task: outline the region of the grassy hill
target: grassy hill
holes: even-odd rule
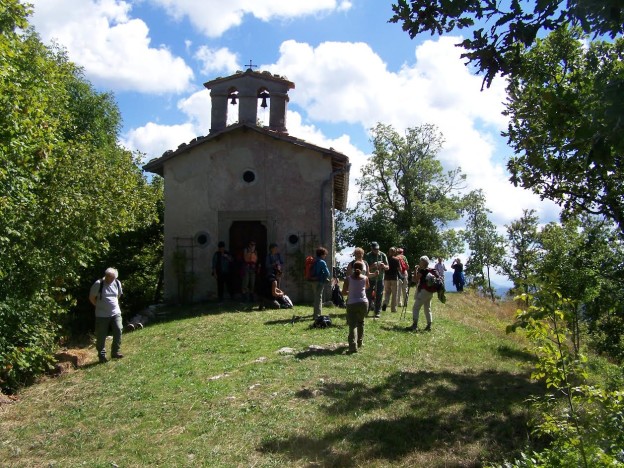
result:
[[[15,403],[0,405],[0,465],[13,467],[54,466],[123,466],[480,466],[515,458],[527,439],[527,398],[544,390],[528,378],[531,356],[524,352],[521,335],[505,335],[504,328],[511,320],[514,305],[508,303],[498,306],[470,294],[449,294],[445,306],[434,299],[434,324],[432,333],[409,333],[403,329],[412,322],[409,314],[385,312],[380,320],[366,320],[364,346],[357,354],[347,355],[345,309],[327,309],[335,325],[328,329],[311,329],[309,319],[292,322],[293,315],[309,316],[312,307],[303,306],[290,310],[246,312],[236,303],[219,308],[212,304],[169,309],[167,318],[136,332],[125,334],[122,350],[127,357],[98,366],[93,349],[84,350],[90,361],[73,371],[26,388]]]

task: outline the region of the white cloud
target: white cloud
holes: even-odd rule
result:
[[[180,144],[189,142],[196,137],[208,135],[210,127],[210,96],[208,90],[204,89],[178,101],[177,108],[187,116],[185,123],[173,125],[166,125],[150,122],[140,127],[128,131],[122,138],[122,144],[127,148],[145,153],[144,161],[148,161],[154,158],[159,157],[167,150],[175,150]]]
[[[332,0],[299,1],[287,0],[230,0],[226,2],[219,0],[150,0],[165,9],[169,15],[178,20],[187,18],[197,30],[209,37],[219,37],[226,31],[241,24],[245,15],[250,15],[263,21],[269,21],[276,18],[284,19],[335,11],[345,11],[351,8],[352,4],[349,0],[338,1]]]
[[[456,37],[443,37],[435,41],[426,41],[415,49],[415,63],[407,63],[397,72],[389,71],[384,61],[365,43],[330,42],[322,43],[316,47],[290,40],[283,43],[280,49],[281,55],[276,64],[268,66],[271,71],[285,75],[298,85],[290,100],[305,109],[310,120],[321,122],[346,122],[359,124],[368,129],[380,122],[392,125],[399,131],[425,123],[434,123],[443,134],[446,142],[439,158],[448,169],[460,166],[468,178],[468,189],[484,189],[493,220],[500,223],[507,223],[521,216],[523,208],[535,208],[541,216],[553,219],[558,211],[556,206],[523,189],[514,188],[509,182],[499,146],[505,146],[500,133],[506,126],[506,119],[501,113],[505,96],[503,79],[495,80],[491,88],[481,91],[482,78],[471,74],[460,58],[461,50],[454,45],[460,40]],[[356,171],[352,171],[351,195],[355,192]]]
[[[149,28],[142,19],[130,19],[131,3],[119,0],[80,0],[31,0],[36,8],[32,22],[45,42],[56,41],[67,49],[71,60],[85,69],[90,81],[99,86],[115,90],[128,90],[157,94],[171,92],[178,93],[188,89],[193,78],[193,72],[183,59],[175,56],[164,46],[154,47],[150,46]]]
[[[197,136],[194,126],[190,123],[175,125],[161,125],[150,122],[145,125],[136,129],[133,129],[123,136],[121,143],[127,148],[145,153],[144,163],[156,157],[160,157],[166,150],[175,150],[181,143],[188,142]]]
[[[202,46],[198,48],[194,57],[202,63],[201,73],[209,76],[223,72],[228,74],[232,74],[237,70],[241,68],[238,64],[238,55],[232,52],[227,48],[214,49],[207,46]]]

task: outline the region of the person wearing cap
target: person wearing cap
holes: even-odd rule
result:
[[[229,252],[225,249],[225,243],[221,240],[218,244],[218,250],[213,254],[212,261],[212,276],[216,277],[218,300],[221,303],[224,299],[224,289],[226,288],[231,299],[233,295],[233,288],[231,278],[231,266],[233,262],[233,259]]]
[[[369,303],[369,310],[374,309],[375,318],[380,318],[381,307],[383,298],[384,284],[384,278],[385,272],[389,267],[388,260],[386,254],[380,251],[379,243],[375,241],[371,243],[371,251],[365,255],[365,260],[369,266],[369,281],[370,285],[367,291],[367,296]],[[373,293],[375,297],[373,301]]]
[[[431,304],[434,293],[429,291],[424,287],[426,279],[428,273],[429,259],[427,256],[420,257],[418,266],[415,273],[414,281],[417,285],[417,289],[415,295],[415,300],[412,311],[413,324],[407,329],[411,331],[418,331],[418,325],[420,310],[423,306],[427,323],[427,325],[424,331],[431,331],[432,317],[431,308]]]
[[[115,359],[124,358],[120,351],[123,325],[119,299],[123,293],[121,283],[118,279],[118,271],[114,268],[106,268],[104,277],[96,281],[91,287],[89,295],[89,300],[95,307],[95,328],[96,346],[99,362],[103,363],[107,362],[105,344],[109,329],[112,329],[112,333],[113,339],[111,349],[111,356]]]

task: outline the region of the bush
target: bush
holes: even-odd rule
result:
[[[37,377],[51,368],[57,333],[59,327],[50,318],[61,313],[52,299],[39,297],[30,300],[9,298],[0,303],[0,388],[3,392],[12,393],[22,386],[32,383]],[[57,314],[49,314],[52,309]]]

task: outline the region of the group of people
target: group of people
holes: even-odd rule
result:
[[[364,250],[358,247],[353,252],[354,260],[348,264],[346,277],[343,285],[342,294],[347,296],[347,322],[349,327],[348,340],[350,352],[354,353],[362,346],[364,333],[364,320],[370,311],[374,311],[374,317],[379,319],[381,311],[385,311],[389,302],[392,313],[404,303],[406,307],[411,282],[416,285],[415,299],[412,309],[412,325],[406,328],[410,331],[417,331],[421,308],[424,309],[426,324],[424,331],[431,331],[432,323],[431,302],[436,290],[430,286],[431,276],[441,278],[442,289],[446,267],[440,257],[434,268],[429,268],[430,261],[427,256],[421,256],[411,279],[409,275],[409,266],[401,248],[391,247],[387,255],[380,251],[378,242],[372,242],[370,252],[364,254]],[[458,257],[452,263],[453,281],[458,291],[463,291],[464,282],[463,265]]]
[[[264,264],[264,273],[262,275],[255,241],[250,240],[242,253],[242,264],[240,268],[242,300],[251,304],[259,302],[261,309],[268,308],[292,307],[292,300],[279,288],[284,262],[276,243],[271,243]],[[224,302],[224,295],[226,288],[230,298],[234,298],[235,288],[234,282],[236,265],[235,258],[225,248],[225,243],[221,241],[212,259],[212,275],[216,278],[217,286],[217,295],[219,303]]]
[[[412,309],[412,324],[408,330],[417,332],[421,307],[424,308],[426,323],[425,331],[431,331],[432,321],[431,304],[434,293],[426,284],[432,273],[443,279],[446,268],[441,257],[433,269],[429,268],[430,259],[426,256],[421,256],[412,276],[409,270],[409,265],[402,248],[391,247],[387,253],[381,252],[378,242],[372,242],[369,253],[358,247],[353,252],[354,259],[348,264],[341,294],[347,297],[346,305],[349,351],[356,352],[363,344],[365,318],[371,310],[377,319],[390,303],[390,312],[396,312],[398,307],[407,306],[410,284],[416,284],[415,300]],[[120,351],[123,326],[119,299],[123,293],[116,268],[107,268],[104,276],[92,285],[88,298],[95,307],[95,318],[96,351],[100,362],[107,362],[105,340],[111,328],[113,337],[111,354],[114,359],[122,358]],[[243,252],[242,281],[242,293],[245,300],[253,302],[258,289],[260,308],[293,308],[292,302],[279,286],[284,263],[275,243],[270,244],[266,260],[266,275],[257,289],[256,281],[259,270],[255,241],[250,241]],[[233,297],[232,271],[234,259],[225,248],[225,242],[219,242],[212,259],[212,275],[216,277],[218,300],[223,302],[225,289]],[[313,319],[322,315],[324,289],[331,277],[326,260],[328,253],[326,248],[320,247],[316,249]],[[458,257],[452,261],[453,282],[458,292],[463,291],[465,280],[462,261]]]

